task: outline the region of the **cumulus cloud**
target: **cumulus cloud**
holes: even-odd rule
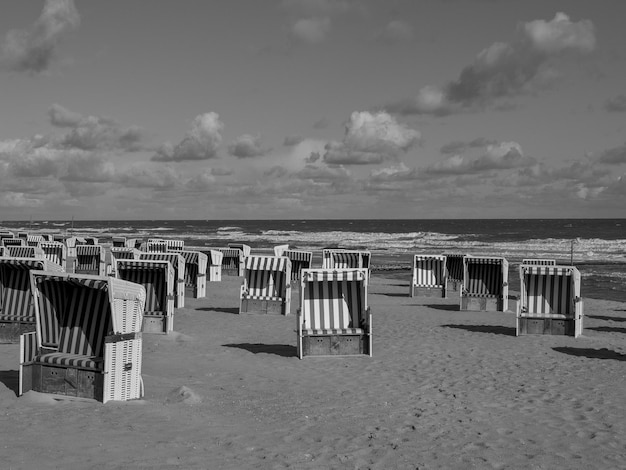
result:
[[[323,160],[329,164],[373,164],[396,158],[401,154],[406,152],[420,141],[421,136],[420,132],[397,122],[396,118],[385,112],[372,113],[366,112],[353,112],[349,121],[346,125],[344,139],[340,142],[330,142],[326,145]]]
[[[331,181],[344,180],[350,178],[350,173],[344,168],[339,166],[331,168],[329,167],[321,167],[310,165],[307,166],[295,174],[296,177],[300,179],[310,180],[318,182],[325,181]]]
[[[300,136],[294,136],[289,136],[285,137],[283,144],[284,146],[288,146],[289,147],[297,145],[304,141],[304,137]]]
[[[497,143],[497,141],[487,139],[483,138],[477,138],[473,140],[468,142],[458,141],[454,141],[447,144],[441,147],[440,152],[443,154],[459,154],[467,151],[471,149],[479,148],[483,148]]]
[[[84,118],[81,114],[70,110],[58,104],[53,104],[48,111],[49,120],[52,125],[58,127],[77,127]]]
[[[407,167],[402,161],[399,165],[373,170],[370,174],[370,181],[375,182],[405,181],[414,180],[418,178],[418,173],[417,169]]]
[[[620,94],[620,95],[610,98],[605,102],[605,109],[610,112],[626,112],[626,95]]]
[[[68,157],[67,164],[67,173],[59,178],[61,181],[79,182],[102,183],[110,182],[115,179],[116,174],[114,165],[108,160],[100,156],[79,154]]]
[[[573,23],[565,13],[557,13],[552,21],[537,20],[522,24],[519,29],[520,37],[515,43],[496,42],[477,54],[472,64],[463,68],[458,78],[442,86],[426,86],[419,90],[416,97],[391,104],[387,108],[391,111],[402,114],[426,114],[443,115],[467,109],[490,105],[502,98],[511,98],[530,91],[548,75],[546,70],[553,59],[568,54],[582,54],[592,52],[595,47],[595,34],[593,22],[586,20]]]
[[[166,162],[192,160],[205,160],[217,157],[217,152],[222,140],[223,123],[221,122],[217,113],[210,112],[197,116],[192,123],[192,128],[188,131],[182,141],[175,146],[170,143],[164,143],[157,149],[157,153],[150,159],[153,161]]]
[[[626,163],[626,143],[623,145],[603,151],[599,157],[598,162],[606,164],[621,164]]]
[[[331,20],[327,17],[321,18],[315,17],[313,18],[305,18],[297,20],[292,26],[291,30],[294,36],[300,40],[309,44],[318,44],[324,41],[331,28]]]
[[[48,70],[56,57],[59,42],[67,33],[77,28],[80,22],[80,17],[74,4],[73,0],[47,0],[40,16],[29,29],[15,29],[8,32],[2,45],[2,63],[13,71],[35,74],[44,72]]]
[[[228,146],[228,151],[230,155],[240,158],[251,158],[265,155],[268,151],[268,149],[263,148],[259,136],[254,136],[247,134],[245,134],[240,136]]]

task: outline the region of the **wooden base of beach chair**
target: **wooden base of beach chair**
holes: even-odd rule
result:
[[[222,275],[227,276],[232,276],[237,277],[241,275],[238,268],[224,268],[223,266],[222,271]]]
[[[36,330],[36,326],[35,322],[6,321],[0,320],[0,343],[19,343],[20,337],[23,333],[32,332]]]
[[[221,281],[222,271],[222,267],[220,266],[210,266],[207,270],[207,282],[219,282]]]
[[[442,287],[425,287],[411,286],[411,297],[429,297],[446,298],[447,294],[446,289]]]
[[[39,364],[32,364],[32,390],[44,393],[48,393],[68,396],[94,399],[100,401],[103,399],[103,374],[97,371],[72,368],[57,367]]]
[[[343,356],[356,355],[369,355],[369,343],[366,335],[326,335],[322,336],[304,336],[302,339],[302,356],[326,356],[339,355]]]
[[[285,303],[281,300],[271,300],[249,299],[242,299],[239,313],[254,314],[272,314],[285,315]]]
[[[574,319],[537,318],[535,317],[519,317],[517,321],[517,335],[530,335],[534,334],[545,335],[555,335],[576,336],[576,323]]]
[[[452,280],[448,279],[446,287],[447,292],[450,293],[459,293],[461,289],[463,284],[463,280]]]
[[[142,328],[142,332],[146,333],[161,334],[166,334],[173,331],[173,318],[171,317],[160,315],[144,315]]]
[[[490,297],[467,297],[461,296],[460,310],[473,311],[504,311],[504,307],[502,298]]]

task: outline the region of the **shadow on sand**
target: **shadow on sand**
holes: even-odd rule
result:
[[[591,318],[596,319],[608,321],[625,322],[626,322],[626,318],[622,317],[605,316],[601,315],[586,315],[587,318]]]
[[[510,336],[516,336],[516,329],[512,327],[508,327],[496,325],[472,325],[450,324],[442,325],[442,327],[462,329],[472,332],[490,333],[495,334]]]
[[[263,353],[276,355],[286,357],[297,357],[297,350],[295,346],[279,344],[239,343],[240,344],[223,344],[224,347],[243,349],[255,354]]]
[[[554,347],[553,350],[566,354],[582,357],[586,357],[594,359],[611,359],[615,360],[626,361],[626,354],[619,353],[605,348],[599,349],[583,348],[561,347]]]
[[[460,306],[457,304],[425,304],[424,307],[426,307],[438,310],[449,311],[460,311]]]
[[[0,382],[3,383],[6,387],[14,392],[17,397],[19,389],[19,372],[16,370],[10,370],[8,371],[0,371]]]
[[[604,332],[605,332],[626,333],[626,328],[610,327],[605,326],[602,326],[598,327],[588,327],[584,329],[589,330]]]
[[[239,308],[237,307],[218,307],[214,308],[198,308],[194,310],[201,311],[205,311],[207,312],[211,311],[223,313],[235,314],[239,314]]]

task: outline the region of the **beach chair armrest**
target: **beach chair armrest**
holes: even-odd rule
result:
[[[105,343],[114,343],[138,339],[142,337],[142,332],[130,332],[132,333],[116,334],[109,335],[105,337]]]
[[[36,331],[24,333],[20,337],[20,364],[27,364],[32,363],[34,359],[39,353],[37,346]]]

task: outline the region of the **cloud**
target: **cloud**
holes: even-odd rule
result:
[[[382,44],[388,45],[392,45],[397,43],[409,41],[413,39],[413,30],[410,24],[402,20],[391,20],[385,27],[376,37],[376,41]]]
[[[58,45],[62,37],[71,31],[77,28],[80,22],[80,17],[74,4],[73,0],[47,0],[40,16],[29,29],[15,29],[8,32],[2,45],[2,61],[10,70],[32,74],[37,74],[47,71],[50,67],[57,54]]]
[[[372,113],[366,112],[353,112],[349,121],[346,125],[344,138],[342,142],[330,142],[326,145],[323,160],[329,164],[373,164],[380,163],[386,160],[394,159],[418,143],[421,137],[420,132],[397,122],[395,118],[386,112],[380,112]]]
[[[135,165],[122,172],[118,172],[115,177],[115,181],[128,187],[137,188],[169,189],[176,187],[180,184],[181,178],[179,174],[172,168],[168,166],[161,166],[155,167],[147,165]]]
[[[83,118],[83,116],[79,113],[69,110],[58,104],[53,104],[48,111],[50,122],[53,126],[60,127],[74,127],[78,126]]]
[[[286,8],[295,10],[309,14],[333,14],[346,12],[360,7],[360,0],[282,0],[282,6]]]
[[[217,152],[222,140],[223,123],[219,119],[219,114],[212,112],[196,116],[192,124],[192,128],[188,131],[182,141],[174,146],[169,143],[164,143],[157,149],[157,153],[150,159],[153,161],[164,162],[194,160],[205,160],[217,157]]]
[[[593,22],[586,20],[572,22],[566,14],[558,12],[552,21],[537,20],[522,24],[519,29],[520,37],[514,43],[496,42],[478,53],[472,64],[463,68],[458,78],[449,82],[443,86],[426,86],[420,89],[415,97],[391,104],[386,108],[393,112],[403,114],[424,114],[443,115],[493,104],[502,98],[512,98],[530,91],[552,74],[547,72],[548,66],[553,59],[569,54],[582,54],[592,52],[595,47],[595,35]]]
[[[300,40],[309,44],[318,44],[324,41],[330,30],[331,22],[328,17],[320,18],[305,18],[297,20],[292,26],[291,31],[294,36]]]
[[[397,166],[393,166],[371,171],[370,181],[375,182],[405,181],[410,181],[418,178],[418,171],[414,168],[409,168],[402,162]]]
[[[245,134],[240,136],[233,142],[229,145],[228,150],[229,154],[239,158],[249,158],[261,156],[267,154],[269,150],[262,147],[259,136],[254,136],[247,134]]]
[[[316,129],[324,129],[328,128],[330,124],[330,120],[327,118],[321,118],[313,124],[313,128]]]
[[[610,112],[626,112],[626,95],[620,94],[620,95],[610,98],[605,102],[605,109]]]
[[[327,167],[319,167],[311,165],[308,165],[294,175],[300,179],[310,180],[318,182],[323,181],[333,181],[349,179],[351,174],[343,167],[335,167],[331,168]]]
[[[626,143],[621,146],[606,150],[602,152],[598,159],[598,162],[606,164],[621,164],[626,163]]]
[[[70,156],[67,160],[67,173],[59,178],[61,181],[78,182],[103,183],[112,182],[115,178],[115,167],[111,162],[100,156],[80,154]]]
[[[304,141],[304,137],[300,136],[286,136],[284,140],[283,145],[289,147],[297,145],[302,142]]]
[[[490,145],[497,144],[497,141],[487,139],[483,138],[477,138],[473,140],[468,142],[456,141],[451,142],[441,147],[440,152],[443,154],[458,154],[462,153],[471,149],[488,147],[486,146]]]

